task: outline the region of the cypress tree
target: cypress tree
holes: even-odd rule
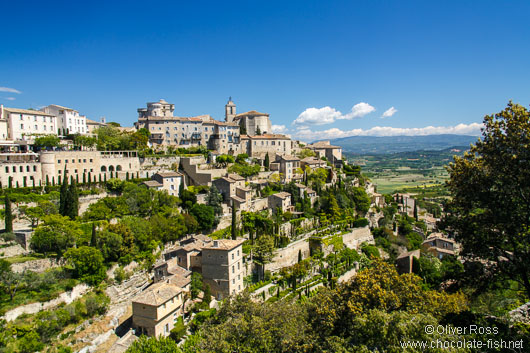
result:
[[[414,200],[414,217],[417,222],[418,220],[418,211],[416,203],[416,200]]]
[[[302,254],[301,250],[299,250],[298,255],[298,263],[302,262]]]
[[[102,181],[102,178],[100,173],[99,175],[99,183],[103,182]]]
[[[94,222],[92,225],[92,231],[90,245],[92,247],[96,247],[97,245],[96,225]]]
[[[236,240],[238,235],[237,222],[237,209],[234,204],[232,208],[232,216],[231,231],[231,235],[233,240]]]
[[[91,186],[92,182],[92,176],[91,172],[88,172],[88,185]]]
[[[86,184],[86,173],[83,173],[82,184]]]
[[[268,169],[269,171],[270,161],[269,153],[267,153],[264,160],[264,165],[267,171]]]
[[[66,215],[66,205],[68,189],[68,180],[67,175],[63,173],[63,178],[60,190],[60,192],[59,213],[64,216]],[[66,167],[65,169],[65,173],[66,173]]]
[[[10,176],[8,180],[8,187],[9,189],[13,188],[13,177]]]
[[[5,196],[5,230],[8,234],[9,233],[13,232],[13,216],[11,206],[11,202],[7,193]]]
[[[179,191],[178,196],[181,197],[182,197],[182,195],[184,191],[184,183],[182,179],[179,185]]]
[[[79,204],[79,197],[75,179],[72,178],[71,183],[68,189],[65,208],[65,215],[69,217],[73,220],[74,219],[78,216]]]
[[[104,177],[104,181],[106,184],[107,179],[107,175],[105,172]]]
[[[17,189],[21,186],[19,186],[19,183],[20,182],[16,181],[16,187]]]
[[[35,188],[36,184],[35,186],[35,180],[33,177],[32,183],[32,187]]]
[[[23,179],[23,187],[26,188],[27,186],[27,180],[25,176]]]

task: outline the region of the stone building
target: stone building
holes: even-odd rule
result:
[[[274,212],[276,212],[278,208],[283,212],[290,211],[294,210],[291,204],[291,194],[287,192],[280,192],[270,195],[268,198],[269,209],[270,209]]]
[[[41,109],[42,112],[55,116],[57,120],[57,129],[54,131],[60,135],[75,134],[86,134],[88,133],[86,121],[86,116],[80,115],[78,111],[73,109],[53,104]]]
[[[38,154],[31,152],[26,153],[0,153],[0,187],[5,188],[10,186],[14,187],[33,186],[33,185],[37,186],[42,185],[42,177],[41,164],[39,161]]]
[[[325,157],[327,161],[338,167],[342,167],[342,148],[339,146],[330,145],[330,141],[320,141],[312,144],[307,145],[307,149],[308,148],[312,150],[316,153],[317,158]]]
[[[56,117],[52,114],[36,110],[32,110],[13,108],[7,108],[0,104],[0,119],[5,123],[0,123],[0,133],[3,137],[4,140],[19,141],[26,141],[32,144],[36,135],[57,134],[57,128],[58,126]]]
[[[434,256],[441,260],[442,259],[447,256],[454,256],[456,248],[455,245],[455,240],[448,238],[441,233],[433,233],[429,235],[425,241],[424,240],[421,246],[423,250],[430,253]]]
[[[180,185],[184,182],[183,174],[176,172],[160,172],[162,173],[157,173],[152,176],[152,179],[162,185],[161,190],[166,190],[169,195],[180,196],[179,193]]]
[[[242,131],[246,132],[247,135],[252,136],[264,134],[268,134],[272,133],[272,126],[269,118],[269,114],[257,112],[253,110],[244,113],[238,114],[233,117],[233,122],[237,123],[240,127]]]
[[[132,320],[132,326],[136,331],[136,333],[156,337],[169,335],[179,317],[183,316],[184,290],[168,279],[163,281],[153,284],[132,300],[132,307],[133,311]]]
[[[244,239],[235,240],[227,239],[221,239],[217,240],[213,240],[212,244],[202,249],[202,273],[204,282],[210,286],[213,295],[219,300],[223,299],[231,295],[241,292],[244,288],[243,278],[244,276],[244,270],[242,246]]]
[[[147,103],[147,108],[142,108],[138,109],[138,121],[134,124],[136,129],[145,128],[150,132],[150,137],[149,141],[152,146],[156,148],[164,148],[170,146],[182,147],[186,148],[194,146],[203,146],[221,153],[226,153],[237,154],[240,146],[239,125],[231,122],[222,122],[215,120],[209,115],[203,115],[192,117],[180,117],[174,116],[174,105],[166,102],[162,98],[159,102]]]
[[[229,201],[232,197],[237,195],[237,188],[245,188],[245,178],[237,174],[227,174],[227,175],[218,179],[213,180],[212,184],[215,185],[218,190],[223,196],[224,201]]]
[[[279,134],[265,134],[257,136],[241,135],[241,149],[242,153],[246,153],[251,157],[263,159],[268,152],[271,159],[275,155],[291,155],[293,142],[289,137]]]

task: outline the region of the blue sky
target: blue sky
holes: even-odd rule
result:
[[[175,104],[177,116],[208,114],[222,120],[227,96],[232,96],[240,112],[254,109],[269,113],[276,129],[305,139],[359,135],[418,134],[450,132],[476,134],[484,115],[500,111],[510,99],[529,106],[530,50],[529,1],[306,1],[214,1],[136,2],[132,1],[46,2],[9,1],[2,4],[2,44],[0,48],[0,102],[9,107],[36,108],[50,104],[69,106],[95,120],[102,116],[129,126],[137,119],[136,109],[161,98]]]

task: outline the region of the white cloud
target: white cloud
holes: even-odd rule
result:
[[[382,114],[381,118],[385,118],[393,116],[397,111],[397,108],[396,110],[393,106],[387,110]]]
[[[360,102],[352,107],[350,113],[349,113],[338,118],[339,119],[343,119],[350,120],[354,118],[359,118],[364,116],[376,110],[375,109],[375,108],[369,104],[364,102]]]
[[[11,97],[5,97],[3,98],[10,101],[13,101],[17,98]]]
[[[301,126],[330,124],[337,120],[349,120],[362,117],[376,110],[375,108],[369,104],[364,102],[360,102],[352,107],[350,113],[344,114],[334,108],[327,106],[320,108],[308,108],[301,113],[291,124]]]
[[[383,127],[378,126],[365,130],[361,129],[343,130],[336,128],[320,131],[313,131],[306,127],[300,129],[292,135],[296,138],[305,141],[311,141],[315,140],[339,138],[353,136],[398,136],[402,135],[409,136],[434,135],[439,134],[479,135],[480,135],[480,130],[484,125],[480,123],[472,123],[470,124],[459,124],[455,126],[437,126],[439,127],[430,126],[419,128],[405,128]]]
[[[16,89],[7,87],[0,87],[0,92],[6,92],[18,94],[21,94],[22,92]]]
[[[285,134],[288,130],[288,128],[284,125],[272,125],[272,132],[274,133]]]
[[[303,112],[294,120],[293,125],[322,125],[332,123],[342,115],[342,113],[328,106],[321,108],[308,108]]]

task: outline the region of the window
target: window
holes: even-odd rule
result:
[[[65,163],[68,163],[68,159],[67,160],[66,158]]]
[[[36,124],[34,126],[36,131],[37,129],[38,131],[38,125]]]
[[[58,174],[61,174],[62,172],[63,171],[59,169],[58,172]]]
[[[86,163],[86,159],[83,159],[83,163]]]
[[[237,250],[237,256],[239,256],[239,250]]]
[[[57,159],[57,163],[60,164],[61,162],[60,158],[58,161]]]
[[[232,283],[235,284],[235,279],[234,280],[233,278]]]
[[[93,161],[93,159],[89,159],[90,163],[94,162]]]
[[[240,268],[240,262],[237,263],[238,271]]]
[[[20,127],[22,129],[24,129],[24,124],[21,124]]]
[[[9,167],[5,167],[6,174],[7,173],[9,173]]]
[[[234,254],[232,252],[232,261],[234,258]]]
[[[235,267],[233,264],[232,269],[232,273],[235,273]]]
[[[240,280],[240,274],[238,274],[238,280]]]
[[[20,166],[19,169],[20,172],[23,172],[23,166]]]
[[[30,166],[28,166],[30,165],[26,166],[26,171],[29,172],[30,170]]]
[[[37,116],[34,116],[34,121],[37,121]]]
[[[16,168],[14,165],[12,168],[13,173],[14,172],[16,172]]]

